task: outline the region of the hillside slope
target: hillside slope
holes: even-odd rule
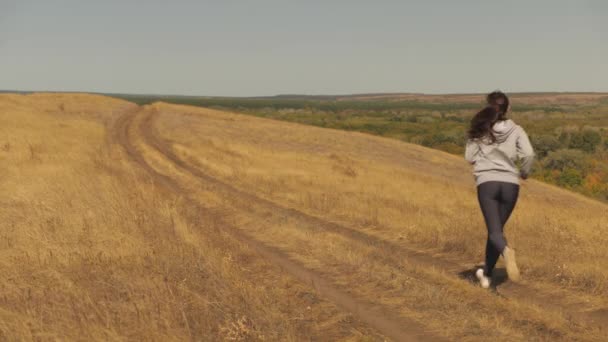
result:
[[[602,340],[608,320],[608,272],[605,268],[608,238],[608,206],[537,182],[525,182],[517,209],[506,230],[509,241],[518,250],[524,281],[515,286],[498,273],[496,291],[485,291],[470,282],[471,272],[482,257],[485,235],[468,166],[458,157],[414,145],[368,135],[299,125],[204,109],[159,103],[143,107],[99,96],[46,94],[42,95],[0,95],[1,190],[10,195],[0,205],[2,266],[4,297],[0,297],[0,335],[10,339],[34,338],[260,340],[475,340]]]

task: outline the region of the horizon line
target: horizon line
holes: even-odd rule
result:
[[[488,92],[467,92],[457,93],[453,92],[439,93],[411,92],[375,92],[353,93],[331,94],[317,94],[295,93],[282,93],[271,95],[236,96],[216,95],[188,95],[171,93],[167,94],[155,93],[141,93],[135,92],[131,93],[71,90],[16,90],[12,89],[8,90],[0,89],[0,94],[5,93],[25,94],[44,93],[79,94],[111,95],[132,96],[169,97],[213,98],[247,98],[251,99],[285,97],[349,97],[372,96],[389,96],[406,95],[429,96],[459,96],[484,95]],[[587,94],[608,95],[608,91],[512,91],[514,92],[505,91],[505,93],[515,95],[532,95],[555,94]]]

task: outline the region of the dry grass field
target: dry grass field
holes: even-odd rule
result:
[[[604,341],[608,333],[608,205],[535,181],[524,182],[518,206],[506,229],[509,242],[517,250],[524,280],[516,285],[506,280],[500,263],[496,277],[497,289],[485,291],[472,282],[472,270],[482,260],[486,236],[469,167],[461,158],[419,146],[369,135],[300,125],[206,109],[160,103],[140,107],[131,103],[102,96],[65,94],[5,95],[0,95],[0,317],[0,340],[45,340],[350,341],[549,341]]]

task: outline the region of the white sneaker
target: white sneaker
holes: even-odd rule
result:
[[[487,289],[490,287],[491,280],[490,278],[485,276],[484,274],[484,270],[480,268],[480,269],[477,270],[475,274],[479,281],[482,288]]]
[[[516,282],[520,281],[520,275],[518,267],[515,258],[515,251],[506,246],[503,252],[503,256],[505,263],[508,276],[511,281]]]

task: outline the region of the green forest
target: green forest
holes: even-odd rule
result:
[[[298,96],[281,96],[265,98],[220,98],[157,96],[126,96],[119,96],[141,104],[158,101],[223,109],[257,116],[330,128],[363,132],[388,137],[437,149],[454,154],[463,154],[468,124],[475,112],[483,107],[483,95],[478,103],[436,101],[372,100],[359,100],[355,98],[323,96],[314,97]],[[608,96],[597,101],[560,104],[518,104],[514,100],[510,117],[527,131],[537,154],[537,161],[534,168],[533,178],[578,192],[608,202]]]

